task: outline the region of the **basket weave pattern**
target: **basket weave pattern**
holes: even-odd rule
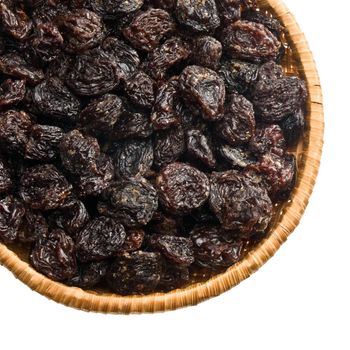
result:
[[[324,127],[323,116],[322,94],[319,80],[312,54],[309,49],[304,36],[292,15],[280,0],[262,0],[258,2],[260,9],[268,9],[283,23],[287,30],[287,38],[298,61],[298,71],[306,81],[309,94],[308,111],[307,117],[308,129],[303,142],[297,149],[297,154],[299,161],[298,181],[289,203],[284,207],[283,212],[268,238],[264,240],[256,247],[240,262],[236,264],[223,273],[214,277],[209,280],[167,293],[156,293],[145,296],[120,296],[108,293],[99,293],[92,291],[85,291],[79,288],[71,287],[51,280],[33,269],[17,250],[11,250],[4,245],[0,244],[0,263],[7,267],[18,278],[34,290],[51,299],[69,306],[84,310],[91,311],[121,313],[134,313],[164,311],[196,304],[211,297],[219,295],[241,282],[262,266],[279,248],[292,232],[299,222],[306,207],[314,186],[317,175],[321,157],[323,142],[323,131]]]

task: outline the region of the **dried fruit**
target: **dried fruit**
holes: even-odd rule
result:
[[[275,36],[265,27],[262,24],[241,20],[228,24],[221,33],[221,38],[224,49],[230,57],[256,62],[263,62],[276,59],[279,53],[281,46],[281,44]]]
[[[74,243],[72,239],[65,234],[63,230],[54,230],[46,237],[41,237],[36,243],[30,255],[31,262],[37,270],[50,278],[60,281],[73,277],[77,270],[77,265],[74,252]]]
[[[23,80],[14,80],[8,79],[4,81],[3,81],[0,86],[0,109],[4,109],[17,103],[23,100],[26,90],[25,85],[25,81]]]
[[[0,242],[13,242],[17,237],[19,229],[23,219],[25,213],[25,209],[21,202],[12,196],[8,196],[0,200]]]
[[[213,121],[220,119],[223,115],[225,96],[225,88],[224,83],[215,71],[210,70],[210,69],[198,66],[189,66],[184,69],[179,78],[179,83],[180,89],[189,106],[192,106],[199,109],[203,114],[203,118]]]
[[[160,202],[165,209],[174,214],[185,214],[203,205],[209,197],[209,181],[205,174],[193,167],[183,163],[172,163],[163,168],[157,178],[157,186]]]
[[[127,227],[136,227],[146,225],[151,219],[158,206],[158,198],[157,193],[153,186],[145,179],[141,177],[136,177],[134,178],[124,179],[110,187],[104,194],[104,201],[98,203],[98,210],[101,215],[111,216],[113,217]]]
[[[241,15],[241,6],[240,6],[243,1],[239,0],[216,0],[218,10],[219,14],[220,17],[223,22],[229,24],[240,19]]]
[[[304,132],[305,128],[305,114],[303,110],[302,109],[296,112],[297,113],[292,114],[283,120],[280,125],[283,132],[284,136],[287,146],[295,146],[301,138]]]
[[[21,225],[18,231],[17,240],[23,243],[30,243],[35,242],[42,237],[46,237],[48,235],[49,229],[48,225],[45,218],[40,211],[35,211],[25,207],[25,213],[22,219]]]
[[[220,19],[217,10],[216,4],[214,0],[204,0],[200,1],[194,0],[178,0],[176,3],[175,13],[178,21],[187,28],[196,32],[212,32],[219,27],[220,23]]]
[[[0,156],[0,193],[4,193],[9,192],[12,187],[13,183],[12,179],[11,178],[11,171],[10,169],[4,160]]]
[[[222,158],[223,158],[230,163],[230,165],[234,168],[245,168],[256,161],[255,157],[253,155],[248,149],[241,146],[233,146],[226,144],[222,144],[218,146],[218,151]]]
[[[194,46],[192,57],[192,62],[196,65],[206,67],[215,70],[217,69],[222,55],[222,46],[220,42],[216,39],[210,36],[202,36],[195,39],[193,44]]]
[[[154,50],[159,44],[162,38],[175,30],[176,25],[169,13],[161,9],[149,9],[148,11],[142,12],[135,16],[131,23],[123,31],[125,38],[130,41],[135,48],[149,52]]]
[[[68,197],[71,195],[72,187],[61,173],[57,169],[54,165],[47,164],[45,165],[39,165],[26,169],[21,178],[19,192],[20,196],[25,203],[33,209],[46,210],[56,209],[63,206]]]
[[[101,260],[117,255],[118,251],[125,241],[126,234],[123,225],[120,224],[112,218],[102,217],[97,217],[91,221],[77,234],[76,241],[76,250],[78,259],[83,262]]]
[[[257,184],[247,176],[233,170],[221,173],[212,173],[210,180],[210,197],[209,201],[211,208],[219,220],[223,228],[229,230],[238,230],[243,234],[249,235],[256,232],[264,231],[267,227],[272,217],[272,204],[270,199],[264,186]]]
[[[138,251],[131,253],[124,253],[115,259],[110,268],[106,276],[106,280],[109,286],[113,291],[123,295],[139,293],[146,294],[144,293],[149,293],[155,290],[160,280],[162,267],[161,258],[159,253]]]
[[[104,18],[111,19],[122,16],[127,14],[132,13],[138,10],[142,7],[144,0],[127,0],[129,1],[121,0],[91,0],[90,2],[93,9],[95,11],[104,17]]]
[[[131,252],[136,251],[140,249],[143,243],[145,236],[145,232],[141,229],[131,229],[126,232],[126,235],[125,240],[120,250],[120,251]]]

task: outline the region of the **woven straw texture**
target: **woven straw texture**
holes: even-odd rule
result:
[[[308,110],[307,118],[308,128],[303,141],[296,149],[299,165],[298,182],[290,200],[281,213],[269,236],[245,256],[243,260],[227,270],[226,272],[216,276],[205,282],[198,283],[185,288],[166,293],[157,293],[145,296],[119,296],[114,294],[85,291],[79,288],[69,287],[51,280],[37,272],[28,264],[26,256],[20,248],[8,248],[0,243],[0,263],[7,267],[18,278],[34,290],[57,302],[83,310],[110,313],[141,313],[171,310],[195,304],[225,292],[245,279],[262,266],[279,248],[292,232],[299,222],[306,207],[314,186],[318,171],[322,152],[324,123],[323,116],[322,94],[318,75],[314,61],[304,36],[297,24],[293,16],[282,2],[278,0],[262,0],[257,2],[261,10],[267,10],[275,15],[283,23],[287,30],[287,39],[294,57],[291,62],[287,60],[284,64],[286,73],[296,71],[306,80],[309,93]]]

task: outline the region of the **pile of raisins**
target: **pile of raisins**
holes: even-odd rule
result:
[[[285,75],[280,63],[286,50],[282,42],[284,28],[276,19],[263,14],[250,1],[232,0],[0,0],[0,241],[6,244],[26,244],[32,266],[51,279],[82,288],[101,288],[121,294],[132,294],[171,290],[192,283],[199,276],[207,276],[223,271],[240,260],[252,243],[267,235],[274,213],[274,205],[288,199],[295,183],[297,163],[293,154],[286,151],[298,143],[304,132],[307,92],[304,82],[297,77]]]

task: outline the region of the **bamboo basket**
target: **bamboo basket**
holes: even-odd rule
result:
[[[115,294],[92,291],[85,291],[79,288],[71,287],[51,280],[33,269],[28,263],[28,256],[20,247],[0,245],[0,263],[7,267],[15,276],[26,284],[32,289],[57,302],[82,310],[109,313],[140,313],[166,311],[197,304],[205,300],[218,295],[237,285],[261,267],[279,248],[287,239],[299,222],[304,212],[313,189],[319,168],[322,150],[324,125],[323,114],[322,94],[317,69],[305,38],[293,16],[280,0],[259,0],[258,4],[261,11],[267,11],[273,14],[283,23],[287,30],[286,39],[290,47],[284,67],[287,73],[297,73],[305,79],[309,93],[308,110],[307,116],[308,128],[304,139],[295,150],[298,160],[299,171],[297,184],[288,203],[283,209],[269,235],[246,255],[244,259],[230,268],[225,272],[215,276],[205,282],[196,283],[185,288],[166,293],[156,293],[144,296],[120,296]]]

